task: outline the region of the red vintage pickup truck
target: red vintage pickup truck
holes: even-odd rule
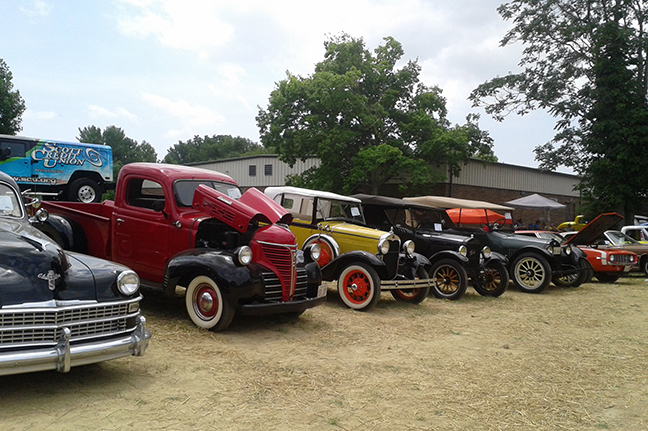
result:
[[[321,282],[321,272],[317,262],[319,247],[299,251],[294,236],[287,227],[293,218],[287,211],[256,189],[251,189],[242,194],[236,182],[228,176],[212,171],[184,166],[149,163],[134,163],[122,167],[116,186],[115,200],[100,203],[60,202],[43,202],[43,207],[51,213],[47,220],[36,225],[64,248],[111,260],[125,265],[138,272],[142,287],[162,291],[171,296],[184,292],[187,312],[197,326],[212,330],[222,330],[229,325],[236,310],[247,315],[278,313],[300,314],[307,309],[323,303],[326,296],[326,287]]]

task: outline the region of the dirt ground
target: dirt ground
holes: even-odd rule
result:
[[[523,293],[512,287],[500,298],[485,298],[470,289],[460,301],[450,302],[430,298],[416,306],[395,302],[389,293],[384,293],[376,309],[370,313],[356,312],[344,307],[332,286],[326,303],[293,320],[279,317],[236,319],[224,333],[211,333],[192,326],[181,305],[148,296],[142,305],[154,337],[145,356],[126,358],[74,369],[68,374],[49,372],[0,377],[0,430],[502,430],[648,430],[648,282],[639,274],[612,284],[590,283],[575,289],[550,288],[538,295]]]

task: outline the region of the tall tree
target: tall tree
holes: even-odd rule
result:
[[[395,177],[408,176],[411,185],[421,186],[438,180],[431,165],[451,160],[443,146],[438,146],[439,152],[427,151],[435,142],[446,138],[452,128],[446,118],[445,100],[438,87],[427,87],[419,81],[420,67],[416,61],[410,61],[400,68],[395,67],[404,54],[401,44],[391,37],[385,38],[384,43],[371,52],[366,49],[363,40],[343,34],[331,38],[324,43],[325,53],[324,60],[316,64],[314,74],[305,78],[288,73],[286,79],[279,82],[271,94],[267,109],[260,109],[257,118],[262,143],[277,152],[282,160],[293,166],[297,159],[315,155],[320,158],[320,166],[305,173],[299,178],[291,178],[292,183],[319,189],[348,193],[364,186],[376,194],[384,183]],[[474,155],[466,138],[462,144],[468,159]],[[482,141],[487,153],[492,157],[492,142]]]
[[[166,163],[184,164],[203,161],[237,157],[244,155],[259,154],[265,151],[263,147],[246,138],[240,137],[233,137],[229,135],[217,135],[200,137],[196,135],[191,139],[186,142],[180,141],[168,150],[167,154],[163,160]]]
[[[128,137],[122,129],[115,126],[109,126],[102,132],[100,128],[93,125],[79,129],[79,135],[76,139],[80,142],[108,145],[112,148],[113,158],[113,168],[114,178],[117,179],[119,172],[124,165],[135,162],[157,162],[157,155],[155,150],[150,144],[145,141],[140,143]]]
[[[645,132],[646,98],[648,94],[648,3],[644,0],[514,0],[500,6],[498,10],[504,19],[513,21],[513,27],[500,42],[502,46],[520,42],[525,46],[520,63],[523,71],[494,78],[478,86],[470,95],[474,105],[483,107],[499,121],[512,112],[522,115],[536,109],[545,109],[556,118],[556,134],[551,141],[534,149],[541,168],[551,170],[561,165],[572,168],[584,177],[581,189],[585,195],[598,202],[596,210],[620,210],[632,213],[636,201],[645,204],[646,190],[644,185],[648,184],[648,158],[644,153],[648,147],[648,136]],[[630,169],[637,174],[631,186],[627,176]],[[625,182],[629,186],[622,190],[618,187]]]
[[[22,130],[21,122],[22,120],[22,115],[26,108],[25,103],[18,90],[14,90],[12,81],[13,76],[8,66],[4,60],[0,58],[0,134],[14,135]]]

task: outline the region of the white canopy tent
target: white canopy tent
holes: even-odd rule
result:
[[[547,211],[547,224],[551,223],[550,215],[550,211],[554,209],[562,209],[566,208],[566,205],[562,204],[538,194],[534,194],[506,202],[506,204],[516,208],[525,209],[538,209]]]

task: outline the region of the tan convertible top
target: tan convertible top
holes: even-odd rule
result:
[[[407,197],[402,199],[404,200],[424,205],[448,209],[452,208],[473,209],[487,209],[497,211],[512,211],[514,208],[484,201],[470,200],[439,196],[420,196],[418,197]]]

